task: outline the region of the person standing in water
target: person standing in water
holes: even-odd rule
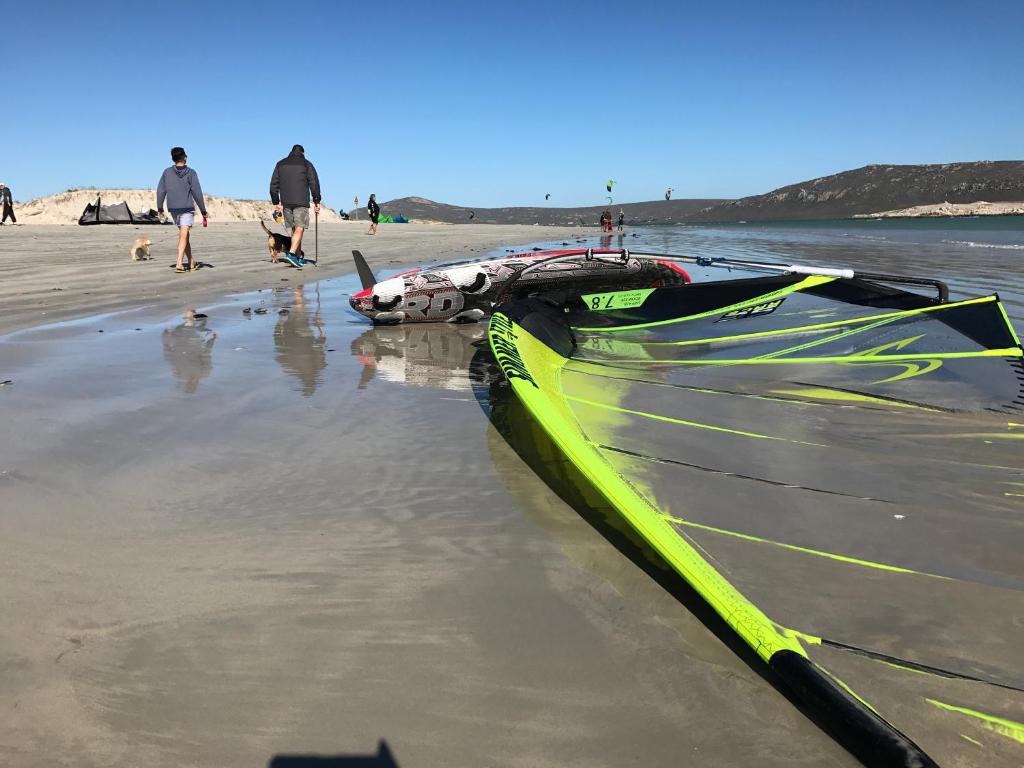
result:
[[[624,212],[621,208],[618,214],[617,228],[619,232],[622,232],[624,228]]]
[[[371,235],[375,235],[377,232],[378,223],[380,211],[380,207],[376,201],[375,194],[370,194],[367,206],[367,210],[371,223],[370,227],[367,234]]]
[[[179,229],[179,237],[175,270],[179,273],[197,270],[197,264],[193,258],[190,241],[190,228],[194,225],[195,205],[198,205],[203,217],[203,226],[207,225],[208,215],[198,176],[195,170],[187,166],[187,155],[183,147],[173,147],[171,151],[171,157],[174,164],[163,172],[158,184],[157,193],[157,211],[162,219],[165,199],[174,223]],[[187,258],[187,269],[184,263]]]
[[[0,207],[2,207],[2,217],[0,217],[0,225],[4,225],[9,217],[12,224],[16,224],[17,221],[13,211],[13,203],[11,190],[2,183],[0,183]]]
[[[270,184],[270,196],[276,212],[283,212],[284,224],[292,230],[290,249],[283,257],[292,267],[301,268],[306,261],[300,256],[303,234],[309,225],[309,205],[311,196],[314,206],[314,211],[318,216],[321,205],[321,193],[318,175],[312,163],[305,158],[303,145],[295,144],[288,156],[276,163]]]

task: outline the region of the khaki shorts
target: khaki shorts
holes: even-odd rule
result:
[[[307,230],[309,226],[309,206],[285,206],[283,210],[284,222],[288,228],[293,229],[300,227]]]

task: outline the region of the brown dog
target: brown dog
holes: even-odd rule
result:
[[[152,258],[150,248],[151,242],[148,238],[142,237],[138,237],[133,243],[130,250],[131,257],[133,261],[148,260]]]
[[[267,244],[272,263],[277,263],[279,257],[287,253],[291,245],[291,238],[288,236],[272,232],[260,219],[260,225],[266,233],[268,237]],[[300,252],[296,255],[303,259],[305,253],[300,248]]]

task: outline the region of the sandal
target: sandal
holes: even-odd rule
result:
[[[185,268],[179,267],[175,267],[176,274],[177,273],[185,273],[187,270]]]

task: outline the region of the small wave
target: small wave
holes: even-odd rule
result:
[[[942,240],[943,243],[950,244],[959,245],[976,248],[986,248],[1004,250],[1024,250],[1024,244],[1005,244],[983,243],[971,241],[947,240]]]
[[[843,237],[848,237],[852,239],[875,241],[886,241],[890,238],[884,236],[867,235],[848,233],[843,233]]]

